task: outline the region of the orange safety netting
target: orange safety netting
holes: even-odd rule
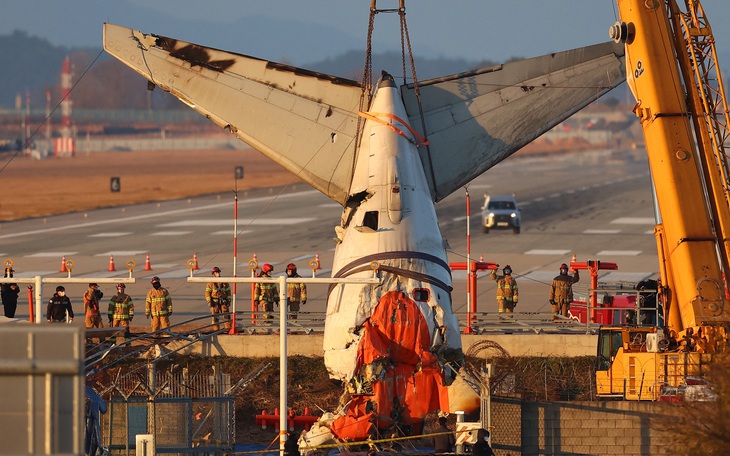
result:
[[[364,366],[381,361],[385,370],[372,381],[372,395],[355,395],[347,408],[345,415],[335,420],[331,427],[333,434],[341,440],[361,440],[373,437],[376,428],[383,429],[393,424],[394,419],[411,427],[411,432],[419,432],[424,417],[435,409],[448,410],[448,392],[443,383],[442,370],[436,358],[429,350],[431,338],[427,323],[416,303],[403,292],[389,292],[381,298],[373,314],[363,327],[363,334],[358,347],[357,372],[362,373]]]

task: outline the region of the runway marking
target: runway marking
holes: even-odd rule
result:
[[[159,232],[151,233],[152,236],[177,236],[184,235],[192,233],[192,231],[161,231]]]
[[[329,203],[325,204],[322,204],[318,205],[318,207],[325,208],[335,207],[339,208],[343,207],[340,204],[336,203]]]
[[[295,261],[299,261],[312,258],[315,258],[315,255],[308,254],[306,255],[302,255],[298,257],[294,258],[292,258],[292,262]]]
[[[34,254],[26,255],[23,257],[30,258],[39,258],[56,257],[60,257],[74,255],[78,254],[78,252],[39,252]]]
[[[615,256],[637,256],[641,254],[641,251],[629,250],[605,250],[597,253],[596,255]]]
[[[106,233],[102,233],[92,234],[88,236],[91,237],[98,237],[102,238],[107,237],[119,237],[134,234],[131,232],[108,232]]]
[[[54,274],[56,274],[59,272],[56,270],[51,271],[45,270],[41,271],[27,271],[19,273],[16,272],[14,275],[14,278],[32,278],[36,276],[40,276],[42,277]]]
[[[152,266],[153,270],[160,269],[170,268],[179,266],[179,263],[175,263],[161,264],[153,263]],[[156,274],[153,274],[148,277],[151,277],[155,275]]]
[[[93,256],[108,256],[112,255],[123,256],[132,256],[144,254],[148,252],[147,250],[139,250],[135,251],[109,251],[102,253],[96,254]]]
[[[622,217],[609,222],[612,224],[621,224],[642,225],[655,225],[655,221],[654,218],[648,217]]]
[[[263,218],[259,219],[238,219],[238,226],[261,225],[293,225],[318,220],[315,218]],[[160,227],[179,227],[202,226],[233,226],[233,221],[230,219],[207,219],[205,220],[185,220],[156,225]]]
[[[655,230],[648,230],[644,232],[644,234],[653,235],[655,234],[654,231]]]
[[[527,251],[526,250],[525,254],[538,255],[562,255],[566,254],[570,252],[570,250],[556,250],[538,249],[535,249]]]
[[[224,230],[220,231],[216,231],[209,234],[213,235],[228,235],[232,236],[233,234],[232,230]],[[237,236],[240,236],[246,234],[250,234],[256,232],[253,230],[244,230],[238,232]]]
[[[621,232],[621,230],[617,230],[597,229],[588,229],[583,231],[584,234],[617,234]]]
[[[51,228],[25,231],[10,234],[0,235],[0,239],[4,239],[30,235],[41,234],[60,231],[104,225],[115,224],[122,222],[138,220],[148,221],[152,218],[157,217],[163,217],[167,218],[171,215],[181,214],[193,212],[197,213],[204,210],[226,207],[230,207],[230,202],[212,204],[205,206],[195,207],[134,216],[80,223]],[[267,201],[274,199],[285,199],[295,197],[299,197],[311,194],[319,194],[320,192],[316,190],[310,190],[297,193],[270,196],[241,200],[238,204],[249,204]]]

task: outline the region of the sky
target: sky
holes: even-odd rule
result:
[[[55,46],[101,48],[102,23],[106,21],[207,46],[300,66],[333,57],[350,50],[364,50],[371,0],[152,0],[6,0],[0,8],[0,36],[21,29],[30,35],[48,39]],[[617,19],[615,0],[405,0],[407,22],[413,51],[415,56],[461,58],[471,61],[489,60],[500,62],[516,57],[531,57],[609,40],[608,29]],[[712,26],[720,55],[730,53],[730,7],[727,0],[704,0],[703,5]],[[397,15],[381,13],[376,16],[373,38],[373,51],[401,50]],[[377,8],[397,8],[398,0],[377,0]]]

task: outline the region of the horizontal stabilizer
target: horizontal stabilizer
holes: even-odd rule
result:
[[[132,29],[106,23],[104,27],[104,49],[109,53],[162,89],[169,92],[191,107],[299,177],[340,204],[345,204],[352,178],[358,113],[362,89],[357,82],[238,54],[227,52],[161,36],[145,34]]]
[[[624,81],[624,46],[610,42],[426,81],[419,83],[421,108],[413,85],[402,86],[401,91],[411,126],[428,139],[429,146],[419,148],[433,199],[438,202]]]

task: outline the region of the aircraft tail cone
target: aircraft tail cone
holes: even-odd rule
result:
[[[149,253],[147,253],[145,263],[144,270],[146,271],[150,271],[152,270]]]
[[[61,267],[59,272],[65,273],[69,271],[68,270],[66,266],[66,259],[64,255],[62,258],[62,262]]]
[[[114,263],[113,255],[110,255],[109,266],[108,271],[116,271]]]
[[[197,254],[198,253],[194,252],[193,261],[194,259],[194,265],[193,270],[199,270],[198,262],[197,258]]]

